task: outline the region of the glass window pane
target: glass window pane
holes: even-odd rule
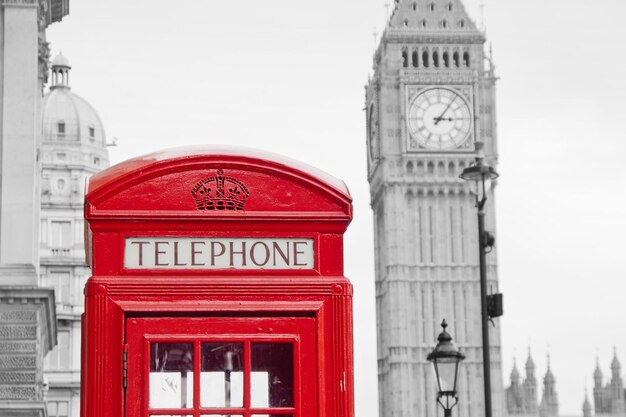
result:
[[[251,368],[252,372],[251,385],[251,406],[256,407],[293,407],[293,345],[290,343],[253,343],[251,354]]]
[[[201,417],[244,417],[241,415],[231,414],[227,415],[219,414],[203,414],[205,415],[201,415]],[[289,416],[285,416],[283,417],[287,417]]]
[[[253,414],[252,417],[293,417],[293,414]]]
[[[151,343],[150,350],[150,380],[149,404],[150,408],[190,408],[194,405],[192,399],[193,393],[193,343],[162,343]]]
[[[243,343],[216,342],[216,343],[202,343],[201,348],[202,353],[200,382],[201,398],[201,407],[243,407]]]

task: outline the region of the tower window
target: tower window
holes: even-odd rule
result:
[[[404,21],[404,26],[407,27],[408,27],[409,23],[409,21],[410,20],[406,19]]]
[[[89,129],[89,138],[92,140],[96,139],[95,138],[95,128],[91,126],[87,129]]]
[[[408,60],[409,62],[408,56],[408,52],[405,48],[402,52],[403,67],[408,67]]]
[[[435,67],[439,67],[439,55],[437,51],[434,51],[433,54],[433,66]]]
[[[423,19],[421,23],[422,28],[426,28],[427,24],[427,23],[426,19]]]
[[[418,67],[418,53],[415,49],[412,54],[412,66],[416,68]]]
[[[463,55],[463,63],[465,67],[470,67],[470,59],[469,52],[465,51]]]
[[[452,3],[451,1],[448,5],[448,10],[451,11],[452,11]]]
[[[448,51],[444,51],[442,56],[443,60],[443,63],[446,68],[448,68],[450,65],[449,59],[449,55]]]
[[[430,4],[430,10],[432,13],[435,9],[435,5],[434,2]]]
[[[63,135],[65,134],[65,122],[58,122],[57,124],[57,128],[58,134]]]
[[[459,26],[462,28],[466,27],[465,26],[465,22],[466,21],[462,20],[459,22]]]
[[[423,66],[427,68],[428,66],[429,68],[429,58],[428,51],[424,51],[422,54],[422,58]]]
[[[460,60],[458,51],[455,51],[453,54],[453,56],[454,66],[458,68],[460,65]]]
[[[444,19],[442,22],[442,26],[443,28],[447,28],[448,25],[447,20]]]
[[[413,2],[412,7],[413,11],[416,11],[417,9],[417,2]]]

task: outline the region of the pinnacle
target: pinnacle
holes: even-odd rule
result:
[[[476,32],[478,29],[467,13],[461,0],[396,0],[394,10],[389,21],[389,27],[396,29],[411,29],[432,32],[446,32],[444,31],[456,32],[461,31],[466,32],[471,31]]]

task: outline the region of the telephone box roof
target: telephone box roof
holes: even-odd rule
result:
[[[350,192],[344,182],[321,170],[299,161],[275,153],[248,148],[222,145],[206,145],[202,146],[190,146],[171,148],[136,157],[110,167],[91,177],[85,194],[95,193],[103,186],[111,183],[137,172],[166,163],[170,164],[175,161],[191,161],[199,159],[218,159],[257,160],[271,166],[286,167],[292,170],[296,170],[330,187],[347,199],[351,200]]]

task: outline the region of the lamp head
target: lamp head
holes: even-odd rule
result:
[[[470,166],[464,169],[459,178],[470,182],[470,189],[476,196],[477,204],[481,209],[486,199],[487,193],[490,189],[493,181],[499,177],[499,175],[494,168],[485,163],[484,158],[485,160],[483,149],[485,143],[478,141],[475,144],[475,149],[476,153],[475,162]]]
[[[448,410],[455,406],[457,401],[457,387],[459,367],[461,361],[465,359],[465,356],[453,342],[450,334],[446,331],[447,323],[444,319],[441,325],[443,330],[438,337],[438,343],[431,353],[426,358],[433,363],[436,378],[438,386],[438,400],[444,409]],[[445,398],[445,403],[441,401]]]

